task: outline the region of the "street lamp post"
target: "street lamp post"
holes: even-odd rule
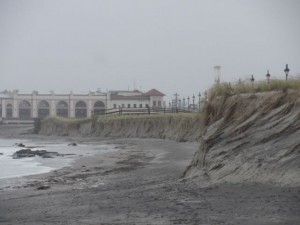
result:
[[[193,99],[193,109],[194,111],[194,107],[195,105],[194,106],[195,98],[194,93],[192,97]]]
[[[187,99],[188,101],[188,111],[190,106],[189,101],[190,99],[189,95]]]
[[[284,71],[286,75],[286,82],[288,78],[288,74],[290,70],[289,71],[288,64],[286,64],[286,67]]]
[[[254,83],[255,80],[253,75],[251,75],[251,79],[250,80],[252,85],[252,89],[253,89]]]
[[[267,70],[267,74],[266,75],[268,84],[270,80],[270,76],[271,76],[269,72],[269,70]]]
[[[199,105],[199,111],[200,109],[201,97],[200,91],[198,95],[199,99],[199,103],[198,101]]]
[[[252,90],[254,94],[254,82],[255,80],[253,75],[251,75],[251,79],[250,80],[252,84]]]
[[[288,74],[290,70],[289,71],[288,64],[286,64],[286,67],[284,71],[286,75],[286,90],[287,88],[287,84]]]
[[[255,80],[253,75],[251,75],[251,79],[250,80],[252,84],[252,88],[254,84],[254,82]]]
[[[175,97],[175,101],[174,99],[175,103],[174,101],[175,105],[175,108],[178,108],[178,99],[179,95],[180,94],[176,93],[174,95]]]

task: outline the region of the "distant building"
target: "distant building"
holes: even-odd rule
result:
[[[40,94],[36,91],[34,91],[30,94],[20,94],[18,90],[10,91],[4,91],[0,93],[0,116],[1,120],[28,120],[36,118],[43,118],[49,116],[57,116],[75,118],[89,118],[93,115],[97,115],[105,113],[105,110],[115,108],[134,108],[157,107],[164,107],[163,97],[166,95],[155,89],[152,89],[145,93],[138,90],[130,91],[109,91],[105,93],[99,91],[91,92],[91,91],[87,94],[77,94],[73,93],[65,94],[55,94],[53,91],[48,94]]]

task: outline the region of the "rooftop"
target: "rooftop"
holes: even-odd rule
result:
[[[149,90],[146,94],[145,92],[145,95],[152,96],[165,96],[165,94],[164,94],[159,91],[155,89],[153,89]]]

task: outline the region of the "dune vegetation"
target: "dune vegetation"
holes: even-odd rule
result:
[[[268,83],[267,81],[263,81],[253,82],[253,84],[249,82],[239,82],[232,84],[228,82],[220,83],[221,84],[216,84],[209,90],[209,94],[210,98],[213,98],[217,96],[229,96],[248,93],[256,93],[274,91],[282,91],[284,92],[288,90],[300,91],[300,80],[299,78],[295,78],[293,79],[283,80],[275,79],[271,79]]]

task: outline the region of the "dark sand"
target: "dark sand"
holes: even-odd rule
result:
[[[224,183],[211,185],[206,181],[199,179],[187,180],[180,178],[184,170],[198,147],[198,143],[180,143],[166,140],[144,139],[111,139],[101,140],[97,138],[80,138],[80,141],[96,141],[100,143],[112,143],[118,146],[118,151],[95,157],[82,158],[70,167],[44,174],[31,176],[21,179],[8,189],[0,190],[0,224],[38,225],[43,224],[180,224],[241,224],[245,225],[268,224],[284,224],[293,225],[300,224],[300,187],[282,187],[269,184],[247,183],[240,183],[236,184]],[[58,140],[55,137],[24,135],[23,138]],[[16,136],[13,129],[5,132],[0,126],[2,138],[5,134]],[[68,138],[68,140],[79,141],[79,138]],[[37,190],[44,187],[44,190]]]

